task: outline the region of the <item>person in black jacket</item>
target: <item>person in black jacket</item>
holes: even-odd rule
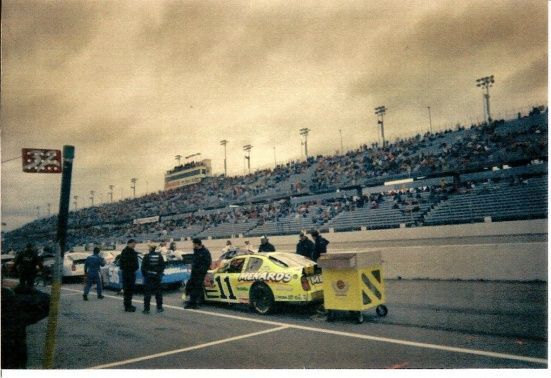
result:
[[[313,242],[309,239],[305,233],[300,233],[300,239],[297,245],[296,249],[296,253],[305,257],[309,259],[313,259],[314,249],[315,247]]]
[[[37,273],[37,267],[41,267],[42,265],[41,261],[35,248],[31,244],[27,244],[26,248],[17,255],[15,259],[15,267],[19,275],[20,285],[25,287],[30,288],[34,287],[34,283]]]
[[[262,236],[262,237],[260,240],[260,241],[261,242],[258,250],[259,254],[261,252],[275,252],[276,250],[273,244],[269,243],[268,239],[266,236]]]
[[[135,273],[139,268],[137,253],[135,250],[136,241],[134,239],[130,239],[120,255],[120,268],[122,273],[124,296],[124,308],[126,312],[135,312],[136,307],[132,305],[132,299],[135,286]]]
[[[183,307],[187,309],[193,309],[198,307],[198,303],[203,293],[203,282],[206,274],[212,262],[210,251],[202,245],[202,241],[198,238],[193,238],[193,247],[194,251],[192,261],[191,276],[186,286],[186,294],[190,296],[189,302]]]
[[[35,323],[48,316],[50,300],[50,296],[37,290],[20,285],[11,290],[2,284],[1,295],[1,310],[2,314],[1,325],[1,365],[2,369],[26,369],[27,359],[26,330],[27,326]]]
[[[321,254],[326,254],[327,252],[327,246],[329,243],[329,241],[321,236],[317,230],[313,230],[312,229],[311,234],[314,239],[314,250],[312,260],[316,262],[319,258]]]
[[[162,306],[163,302],[161,286],[161,281],[165,267],[165,262],[161,253],[157,252],[155,246],[151,246],[148,254],[143,259],[141,267],[141,271],[144,279],[144,307],[143,314],[149,314],[150,310],[150,301],[152,292],[155,293],[157,312],[162,312],[164,311]]]

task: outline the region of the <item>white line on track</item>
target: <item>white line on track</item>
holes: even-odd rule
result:
[[[397,339],[346,332],[320,328],[296,325],[291,323],[287,323],[264,320],[241,316],[217,313],[200,310],[191,310],[176,306],[168,305],[164,305],[163,307],[169,308],[181,311],[187,311],[200,314],[237,320],[241,320],[263,324],[296,329],[307,331],[367,340],[428,349],[489,357],[501,359],[513,360],[541,364],[548,364],[547,359],[501,353],[442,345],[427,343],[423,343]],[[124,299],[116,296],[105,295],[105,297],[120,300]],[[63,290],[74,291],[79,291],[74,289],[62,288]]]
[[[247,334],[214,341],[189,347],[164,352],[141,357],[120,361],[115,362],[107,364],[94,366],[88,369],[99,369],[110,368],[129,364],[152,359],[166,356],[185,352],[199,349],[234,341],[269,333],[278,331],[289,328],[287,325],[279,327]]]

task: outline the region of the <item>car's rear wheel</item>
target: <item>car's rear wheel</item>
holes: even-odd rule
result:
[[[250,299],[251,305],[257,313],[264,315],[272,311],[275,303],[275,299],[271,290],[266,284],[262,283],[258,283],[253,285],[250,291]]]

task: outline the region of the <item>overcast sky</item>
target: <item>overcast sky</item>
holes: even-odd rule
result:
[[[388,140],[428,130],[427,106],[431,107],[434,129],[482,120],[482,91],[474,85],[477,78],[494,74],[497,82],[491,90],[492,112],[497,116],[511,114],[535,104],[547,104],[547,1],[528,1],[428,1],[302,1],[51,1],[3,0],[2,5],[2,51],[1,134],[2,160],[19,156],[23,147],[61,149],[65,143],[76,147],[71,196],[80,195],[79,208],[90,205],[89,190],[96,190],[96,203],[108,200],[108,184],[115,184],[115,199],[131,196],[130,179],[137,176],[137,194],[162,189],[164,172],[175,165],[174,156],[201,152],[203,157],[212,159],[214,173],[223,173],[223,150],[218,141],[228,139],[228,174],[243,174],[243,145],[252,143],[252,169],[273,166],[275,145],[278,162],[301,158],[299,128],[310,127],[309,153],[332,153],[340,148],[339,128],[343,136],[345,149],[378,140],[375,106],[386,105],[385,133]],[[50,201],[53,213],[58,211],[60,175],[22,174],[20,159],[2,164],[2,219],[8,231],[36,218],[38,205],[43,216]]]

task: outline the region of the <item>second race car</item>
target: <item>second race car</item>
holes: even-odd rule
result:
[[[185,261],[179,260],[167,261],[161,281],[161,285],[164,287],[184,287],[190,276],[191,269],[187,258]],[[118,255],[112,263],[101,268],[101,276],[104,287],[110,288],[116,290],[122,290],[122,272],[120,268],[120,255]],[[143,255],[138,253],[138,259],[139,267],[136,273],[136,285],[139,286],[143,285],[143,276],[141,272],[141,267]]]

